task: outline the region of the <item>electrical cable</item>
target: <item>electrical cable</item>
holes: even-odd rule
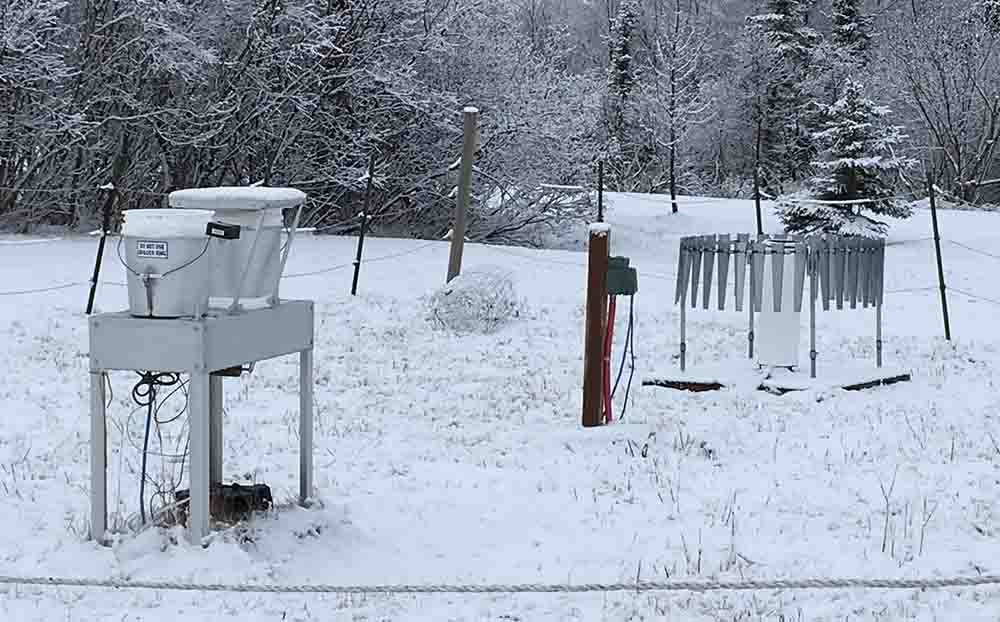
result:
[[[629,322],[627,336],[627,348],[630,354],[630,371],[627,383],[621,412],[619,417],[619,421],[623,420],[627,409],[636,365],[635,364],[636,360],[634,348],[634,295],[630,297]]]
[[[630,371],[626,385],[625,394],[621,412],[619,416],[619,422],[623,419],[627,410],[631,387],[635,371],[634,332],[634,294],[629,297],[629,316],[625,339],[625,343],[619,368],[611,393],[612,399],[618,389],[624,370],[626,358],[630,357]]]
[[[177,385],[180,381],[179,374],[171,372],[136,371],[140,378],[133,387],[131,394],[133,400],[138,406],[147,408],[147,413],[144,436],[141,460],[139,491],[140,517],[142,525],[146,525],[145,492],[145,487],[147,476],[148,445],[153,422],[158,411],[156,400],[158,387],[167,387]]]

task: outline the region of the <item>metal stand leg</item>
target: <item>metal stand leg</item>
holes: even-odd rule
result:
[[[209,421],[210,403],[210,377],[207,370],[203,369],[191,374],[189,385],[189,440],[191,457],[190,488],[190,505],[188,515],[188,523],[189,537],[193,543],[199,543],[209,532],[209,467],[210,425]]]
[[[687,347],[686,338],[686,318],[685,301],[682,297],[680,308],[680,368],[682,372],[686,370],[686,351]]]
[[[212,375],[209,381],[209,437],[210,441],[209,454],[209,480],[211,484],[222,483],[223,467],[223,377]]]
[[[876,308],[876,359],[877,367],[881,369],[883,362],[883,351],[882,328],[882,305],[877,303]]]
[[[300,426],[299,430],[300,442],[300,489],[299,500],[302,505],[306,505],[312,494],[313,462],[313,351],[311,348],[300,352],[300,376],[299,383],[300,405]]]
[[[755,308],[756,272],[754,263],[757,259],[753,253],[748,254],[747,268],[750,272],[749,281],[749,289],[747,298],[748,306],[748,358],[753,360],[755,355],[754,343],[755,335]]]
[[[810,354],[810,378],[816,378],[817,372],[816,367],[817,355],[818,357],[816,342],[816,301],[818,294],[818,284],[817,282],[818,276],[815,272],[811,272],[810,281]]]
[[[90,538],[103,543],[107,529],[107,491],[106,414],[105,377],[103,371],[90,371],[91,420],[90,439],[91,454],[90,458],[91,476],[91,501]]]

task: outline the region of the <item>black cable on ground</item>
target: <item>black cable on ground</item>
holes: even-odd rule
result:
[[[171,372],[161,373],[146,371],[138,373],[140,378],[134,386],[131,393],[133,401],[139,406],[147,408],[147,414],[141,460],[140,487],[140,515],[142,524],[146,525],[145,492],[145,487],[147,476],[147,467],[148,447],[152,424],[158,408],[156,404],[157,388],[177,385],[180,381],[179,374]]]

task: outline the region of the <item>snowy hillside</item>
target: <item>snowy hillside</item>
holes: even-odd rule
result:
[[[1000,400],[994,387],[1000,380],[1000,256],[1000,214],[950,211],[940,214],[946,272],[950,293],[954,342],[943,341],[929,213],[923,210],[890,231],[886,270],[885,363],[912,369],[914,381],[866,392],[811,391],[780,396],[740,389],[692,395],[638,385],[643,376],[676,368],[678,314],[672,303],[678,239],[684,234],[752,231],[754,220],[751,202],[684,197],[675,216],[660,196],[611,195],[612,252],[629,256],[640,272],[636,311],[636,378],[625,420],[597,430],[580,427],[585,254],[467,244],[464,266],[499,265],[510,270],[526,310],[495,335],[456,336],[427,321],[423,300],[444,282],[448,243],[377,239],[366,241],[359,297],[348,296],[355,239],[306,236],[295,243],[282,295],[316,299],[316,488],[323,507],[304,510],[286,506],[242,532],[219,533],[207,548],[192,547],[154,529],[104,548],[84,540],[88,507],[88,403],[86,286],[0,297],[0,488],[0,575],[47,575],[238,583],[576,583],[688,577],[755,578],[973,576],[1000,572]],[[483,621],[628,620],[996,620],[1000,606],[997,589],[774,591],[731,593],[512,595],[250,595],[11,586],[0,588],[0,611],[18,620],[370,620]],[[289,357],[260,363],[250,376],[226,381],[225,478],[266,483],[284,504],[296,493],[296,361]],[[0,294],[88,279],[97,241],[84,237],[45,242],[11,237],[0,240]],[[130,415],[133,374],[114,373],[109,427],[111,510],[124,517],[137,511],[142,416]],[[872,311],[822,312],[818,329],[821,372],[847,361],[874,358]],[[743,313],[694,310],[688,315],[691,365],[743,356],[746,336]],[[105,283],[97,295],[100,311],[125,309],[125,288]],[[183,451],[184,417],[163,427],[165,453]],[[101,278],[120,283],[125,279],[112,245]],[[179,470],[178,460],[155,460],[154,472]],[[176,413],[184,401],[175,397],[163,409]]]

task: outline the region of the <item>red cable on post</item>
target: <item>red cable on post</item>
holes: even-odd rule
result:
[[[611,423],[613,420],[612,399],[611,394],[611,362],[613,337],[616,308],[616,296],[610,295],[608,303],[607,321],[603,353],[602,371],[603,381],[603,391],[604,419],[605,423]]]

